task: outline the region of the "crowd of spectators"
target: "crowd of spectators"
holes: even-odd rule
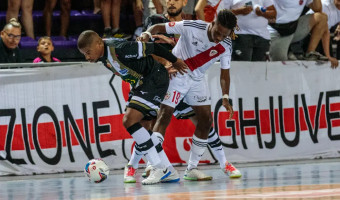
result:
[[[233,42],[233,60],[242,61],[264,61],[269,59],[275,61],[298,60],[296,59],[330,61],[333,68],[338,66],[338,61],[330,50],[331,36],[330,30],[340,22],[340,0],[188,0],[187,6],[183,10],[183,19],[198,19],[212,22],[218,11],[222,9],[229,9],[236,15],[238,22],[237,38]],[[136,28],[133,34],[123,30],[120,25],[121,8],[122,0],[93,0],[93,14],[102,15],[103,26],[102,37],[114,37],[134,40],[142,31],[143,23],[147,17],[153,14],[163,14],[166,10],[166,4],[176,0],[128,0],[132,7],[131,13],[134,17],[134,23]],[[34,23],[32,13],[34,0],[7,0],[6,24],[1,31],[0,48],[0,63],[22,62],[19,45],[22,34],[35,40]],[[46,0],[43,9],[43,17],[45,34],[37,42],[37,53],[39,62],[52,62],[60,60],[52,57],[51,53],[54,49],[51,37],[53,28],[52,19],[53,11],[57,4],[58,0]],[[60,6],[60,22],[59,35],[66,38],[70,21],[71,0],[59,0]],[[292,51],[291,45],[298,41],[302,50],[299,55]],[[340,27],[336,28],[334,40],[340,40]],[[24,26],[22,31],[21,24]]]

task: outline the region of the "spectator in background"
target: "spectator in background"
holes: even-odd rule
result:
[[[104,32],[103,36],[104,38],[113,37],[126,39],[130,39],[131,35],[122,32],[120,28],[120,14],[121,0],[101,0],[101,6],[102,14],[104,25]]]
[[[93,0],[94,7],[93,14],[100,14],[101,12],[101,2],[100,1],[102,0]]]
[[[276,17],[276,10],[273,4],[273,0],[233,0],[231,8],[232,12],[237,16],[238,22],[239,30],[235,32],[238,36],[233,42],[233,60],[242,61],[266,61],[266,54],[269,50],[270,44],[270,34],[267,28],[268,24],[268,20]]]
[[[212,22],[215,18],[216,17],[218,12],[223,9],[230,9],[230,8],[232,1],[233,0],[198,0],[197,5],[196,3],[195,9],[196,15],[198,19],[208,22]]]
[[[311,32],[311,39],[309,43],[307,51],[304,57],[307,60],[322,60],[328,58],[315,51],[316,48],[323,35],[327,30],[327,17],[325,14],[321,13],[322,9],[321,0],[273,0],[277,13],[276,22],[269,24],[268,28],[271,34],[270,56],[273,61],[284,61],[288,59],[288,50],[291,43],[299,41],[306,37]],[[312,9],[316,13],[300,16],[305,6],[307,6]]]
[[[18,45],[20,41],[21,37],[21,25],[17,20],[16,18],[11,18],[13,19],[10,19],[8,24],[6,24],[1,32],[0,45],[0,63],[18,63],[22,62],[21,54]]]
[[[15,18],[19,19],[18,18],[20,7],[21,9],[21,20],[25,29],[26,35],[34,39],[34,34],[33,19],[32,12],[34,0],[8,0],[8,7],[6,15],[6,22],[8,23],[10,19]]]
[[[61,20],[60,35],[66,37],[70,19],[71,4],[71,0],[60,0],[60,6],[61,10],[60,15]],[[52,21],[53,9],[55,8],[57,1],[58,0],[46,0],[45,3],[45,5],[43,13],[43,19],[44,17],[46,35],[51,37]]]
[[[166,3],[162,0],[134,0],[133,3],[134,16],[136,25],[136,29],[134,33],[133,40],[134,40],[138,37],[139,37],[143,30],[143,24],[147,17],[148,17],[155,14],[162,14],[165,9],[166,12],[166,4],[164,9],[163,4],[164,3]]]
[[[60,60],[56,58],[51,55],[54,50],[54,47],[53,42],[50,37],[46,36],[42,37],[41,37],[38,42],[37,50],[39,53],[40,54],[39,57],[38,57],[33,60],[33,63],[53,62],[61,62]]]
[[[190,20],[194,19],[194,13],[196,4],[197,6],[197,1],[199,0],[188,0],[187,4],[183,9],[183,19],[186,20]]]
[[[328,29],[324,34],[322,38],[322,44],[325,55],[331,63],[331,67],[336,68],[338,65],[338,60],[330,55],[330,28],[334,26],[340,22],[340,0],[322,0],[322,12],[326,14],[327,15],[328,23]],[[340,28],[339,24],[336,31],[335,30],[335,35],[339,33],[338,32]],[[312,11],[307,12],[310,14],[315,13]]]

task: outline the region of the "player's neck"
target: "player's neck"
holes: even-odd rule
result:
[[[182,21],[183,19],[181,14],[177,16],[171,16],[167,14],[165,14],[166,18],[170,21]]]
[[[211,32],[212,32],[211,28],[212,30],[212,24],[210,23],[208,27],[207,32],[208,38],[210,42],[214,42],[212,38]]]

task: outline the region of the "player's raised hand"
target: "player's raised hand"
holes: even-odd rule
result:
[[[174,40],[164,35],[153,35],[152,37],[156,39],[156,38],[160,40],[157,40],[154,42],[159,43],[165,43],[169,44],[173,46],[177,45],[176,44]]]
[[[174,63],[172,63],[173,67],[181,74],[184,75],[182,74],[187,73],[186,69],[188,69],[188,67],[183,60],[182,60],[178,58],[177,57],[177,61]]]
[[[229,120],[231,120],[233,116],[234,112],[232,107],[229,102],[229,99],[225,98],[222,98],[222,104],[228,112],[230,112]]]

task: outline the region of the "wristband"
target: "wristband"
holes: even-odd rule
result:
[[[229,95],[228,94],[224,94],[222,97],[222,98],[227,99],[229,99]]]
[[[154,38],[153,38],[151,33],[147,31],[143,32],[142,31],[141,36],[143,34],[147,34],[151,40],[152,41],[154,41]]]

